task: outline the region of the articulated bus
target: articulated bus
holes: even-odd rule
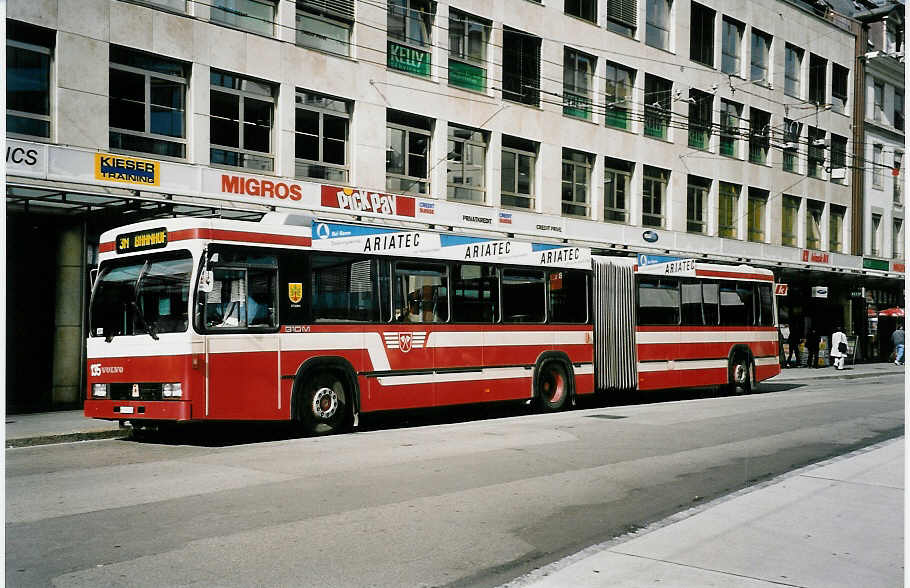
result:
[[[761,269],[676,260],[596,256],[583,247],[320,220],[269,213],[259,222],[182,218],[138,223],[102,234],[89,314],[85,416],[129,422],[135,428],[185,421],[296,421],[312,435],[351,429],[361,413],[506,400],[534,401],[544,411],[560,410],[578,396],[618,390],[650,390],[695,386],[727,386],[749,392],[753,384],[780,373],[772,272]]]

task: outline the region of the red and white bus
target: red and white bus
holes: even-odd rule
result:
[[[260,222],[183,218],[138,223],[101,235],[99,273],[93,285],[87,351],[86,417],[127,421],[137,427],[165,422],[216,420],[294,420],[316,435],[348,429],[365,412],[507,400],[535,400],[543,410],[560,410],[576,396],[611,390],[727,385],[744,388],[780,372],[771,271],[697,263],[691,260],[657,260],[592,256],[588,248],[385,226],[363,225],[268,215]]]

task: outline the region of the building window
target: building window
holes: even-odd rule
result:
[[[883,145],[879,144],[875,144],[873,147],[872,176],[872,183],[874,188],[882,189],[883,185],[882,179],[883,153]]]
[[[596,58],[572,49],[564,48],[564,81],[563,114],[589,120],[591,116],[591,106],[592,102],[591,95],[593,75],[596,67]]]
[[[643,174],[642,211],[642,225],[652,227],[664,227],[666,194],[670,174],[670,170],[662,169],[644,165]]]
[[[903,151],[895,151],[894,156],[894,164],[892,169],[893,185],[893,203],[899,205],[903,204],[902,197],[902,186],[904,178],[902,166]]]
[[[721,104],[720,135],[720,154],[731,157],[738,157],[738,150],[737,146],[741,117],[742,105],[737,103],[722,99]]]
[[[645,41],[647,45],[661,49],[669,50],[670,44],[670,24],[671,0],[647,0],[646,25]]]
[[[436,3],[429,0],[388,0],[387,11],[387,29],[389,39],[387,49],[387,67],[425,77],[430,76],[431,58],[432,34]]]
[[[742,42],[744,27],[742,23],[724,17],[722,24],[722,59],[721,68],[723,73],[737,76],[741,76],[742,68],[741,58]]]
[[[607,0],[607,27],[610,31],[630,37],[634,37],[636,32],[637,24],[637,0]]]
[[[806,227],[806,248],[816,250],[821,250],[821,234],[822,218],[824,207],[824,203],[811,200],[807,202]]]
[[[503,37],[503,99],[535,106],[539,106],[540,68],[540,55],[541,39],[504,26]]]
[[[484,133],[478,130],[450,124],[448,128],[447,164],[447,199],[480,203],[485,203],[485,164],[488,141]]]
[[[735,184],[720,181],[718,195],[718,236],[721,237],[734,239],[738,238],[738,232],[737,228],[738,220],[738,204],[739,200],[740,186]]]
[[[295,177],[317,179],[343,183],[349,183],[349,167],[347,154],[350,111],[350,102],[310,92],[296,91],[295,100]]]
[[[902,22],[896,22],[894,18],[887,17],[885,31],[884,49],[886,53],[891,54],[902,51],[903,41],[903,29]]]
[[[565,0],[565,13],[569,15],[573,16],[595,23],[597,22],[597,0]]]
[[[432,128],[430,119],[414,115],[389,110],[387,112],[386,187],[388,191],[398,193],[429,194],[429,175],[428,162]]]
[[[766,190],[750,187],[748,190],[747,215],[748,233],[747,237],[749,241],[761,243],[765,241],[765,218],[769,192]]]
[[[671,95],[672,87],[672,82],[650,74],[645,74],[645,105],[644,109],[645,115],[645,135],[661,139],[667,139],[667,132],[669,127],[672,99]]]
[[[847,138],[832,133],[831,138],[831,180],[840,183],[844,183],[846,179],[847,155]]]
[[[272,153],[272,135],[276,90],[273,85],[229,73],[212,70],[210,78],[211,83],[210,98],[210,155],[212,164],[247,168],[264,171],[274,171],[274,161]]]
[[[448,78],[451,85],[478,91],[483,91],[487,88],[486,65],[486,49],[491,26],[489,22],[456,10],[451,9],[449,15],[449,61]]]
[[[713,107],[713,94],[690,89],[689,94],[688,119],[688,145],[693,148],[705,150],[709,148],[712,125]]]
[[[873,120],[877,122],[881,122],[883,118],[884,102],[884,85],[882,82],[874,81],[873,112]]]
[[[632,92],[635,76],[635,70],[629,69],[612,62],[607,62],[605,74],[606,82],[606,90],[605,125],[628,130],[630,125],[630,109],[632,102]]]
[[[710,67],[714,67],[714,30],[715,10],[693,2],[691,6],[690,37],[690,59]]]
[[[800,99],[801,85],[801,71],[803,55],[803,50],[790,44],[786,44],[785,49],[785,93],[790,96]]]
[[[904,129],[904,98],[902,90],[895,88],[894,94],[893,123],[896,130],[903,131]]]
[[[798,247],[798,235],[797,231],[799,210],[800,206],[800,199],[794,196],[784,195],[782,205],[782,246]]]
[[[892,257],[895,259],[902,259],[904,256],[904,249],[903,245],[904,241],[902,232],[903,226],[903,220],[899,218],[893,218],[892,243]]]
[[[772,37],[766,33],[753,29],[751,36],[751,42],[750,81],[765,85],[769,85],[770,81],[770,53]]]
[[[535,209],[534,186],[534,172],[536,165],[538,146],[535,142],[503,135],[502,140],[501,173],[501,206],[529,209]]]
[[[871,241],[870,245],[871,249],[871,255],[876,256],[881,256],[881,251],[882,238],[881,231],[881,226],[882,214],[872,214],[871,219]]]
[[[706,215],[708,196],[711,185],[710,179],[689,175],[687,189],[687,232],[701,234],[706,234]]]
[[[833,205],[831,204],[829,214],[829,251],[839,253],[843,252],[843,235],[845,211],[845,207]]]
[[[592,156],[586,153],[569,149],[563,148],[562,159],[562,214],[572,216],[589,217],[589,192]]]
[[[296,44],[303,46],[313,48],[338,55],[349,56],[351,52],[351,37],[355,16],[353,0],[333,0],[329,3],[325,0],[297,0],[295,21],[296,25]]]
[[[627,223],[629,219],[629,200],[634,163],[605,156],[604,183],[604,220],[610,222]]]
[[[799,173],[799,143],[802,130],[802,124],[792,120],[784,119],[783,137],[784,141],[782,159],[782,166],[784,171]]]
[[[188,67],[181,63],[111,45],[110,50],[110,61],[109,136],[111,149],[154,154],[169,157],[182,158],[186,157],[185,110],[186,84]]]
[[[808,177],[823,179],[825,156],[825,141],[826,131],[809,126],[808,135],[809,144],[808,149]]]
[[[826,104],[826,78],[827,60],[810,53],[809,70],[809,101],[817,105],[822,105]]]
[[[211,4],[211,21],[216,23],[267,36],[273,36],[276,6],[276,2],[267,0],[214,0]]]
[[[844,114],[846,106],[848,93],[848,69],[835,63],[832,63],[832,111]]]
[[[185,0],[142,0],[145,2],[166,8],[178,12],[185,13],[187,1]]]
[[[6,131],[9,136],[28,138],[38,137],[49,138],[51,117],[50,84],[51,61],[55,32],[12,20],[7,20],[6,59]]]
[[[750,111],[749,158],[750,162],[765,165],[767,162],[767,157],[769,148],[770,128],[770,113],[762,111],[753,107]]]

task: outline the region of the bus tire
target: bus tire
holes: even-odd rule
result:
[[[744,354],[739,354],[732,359],[729,370],[730,392],[734,394],[751,394],[753,390],[753,374],[754,372],[750,358]]]
[[[549,412],[559,411],[565,406],[571,391],[570,386],[571,380],[568,372],[563,362],[556,360],[547,360],[540,365],[535,380],[537,404],[542,411]]]
[[[343,375],[334,370],[322,369],[305,375],[301,384],[298,406],[298,418],[306,433],[317,436],[334,434],[345,430],[350,421],[353,396],[352,392],[346,384]]]

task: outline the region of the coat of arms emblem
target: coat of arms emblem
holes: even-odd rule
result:
[[[302,283],[288,283],[288,294],[289,298],[292,303],[296,304],[300,302],[302,298]]]

